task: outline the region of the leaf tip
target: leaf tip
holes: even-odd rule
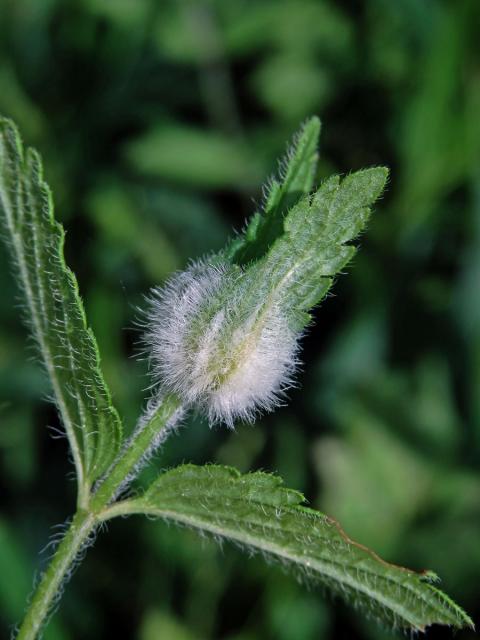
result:
[[[321,128],[321,121],[319,117],[315,115],[313,115],[305,121],[304,126],[303,124],[302,130],[305,131],[308,129],[311,133],[319,135]]]

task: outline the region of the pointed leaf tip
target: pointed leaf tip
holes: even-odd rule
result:
[[[264,188],[264,201],[262,209],[254,214],[243,233],[234,239],[224,252],[224,257],[236,264],[245,265],[254,260],[261,258],[278,237],[283,233],[283,220],[289,209],[312,190],[318,161],[318,144],[321,127],[320,119],[315,116],[306,121],[292,139],[283,158],[280,160],[277,175],[271,178]]]

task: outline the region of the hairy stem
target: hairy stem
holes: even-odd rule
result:
[[[168,428],[175,426],[183,413],[179,399],[171,394],[163,397],[161,402],[150,415],[140,421],[136,429],[121,451],[118,458],[114,463],[96,492],[91,503],[91,509],[96,512],[100,511],[117,497],[119,493],[133,480],[144,458],[149,455],[152,448],[160,445],[168,435]]]
[[[17,636],[17,640],[33,640],[37,637],[52,609],[60,597],[62,587],[68,578],[79,555],[100,522],[105,520],[103,513],[134,477],[142,462],[152,449],[162,443],[168,435],[168,430],[180,419],[182,411],[180,402],[175,396],[165,396],[160,404],[141,421],[90,500],[86,509],[78,509],[66,533],[58,547],[48,567],[44,573],[32,598],[26,614]]]
[[[34,640],[38,635],[47,617],[60,595],[62,586],[81,550],[85,545],[89,537],[93,532],[97,523],[95,516],[87,511],[78,511],[64,537],[57,549],[50,564],[42,576],[31,602],[17,636],[17,640]]]

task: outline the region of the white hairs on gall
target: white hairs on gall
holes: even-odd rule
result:
[[[178,394],[186,404],[200,407],[206,414],[211,424],[223,422],[231,427],[236,419],[253,421],[258,411],[269,411],[278,405],[285,391],[292,383],[292,378],[297,364],[298,334],[292,330],[279,302],[251,309],[246,313],[242,304],[242,270],[227,263],[216,265],[197,262],[184,271],[173,276],[166,285],[152,290],[145,316],[145,341],[153,375],[162,389]]]

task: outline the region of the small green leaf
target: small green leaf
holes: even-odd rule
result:
[[[260,309],[267,314],[269,305],[279,303],[290,314],[294,328],[300,330],[310,322],[309,311],[320,302],[332,285],[333,277],[351,260],[357,249],[350,244],[365,227],[373,204],[382,192],[388,177],[388,168],[374,167],[351,174],[342,179],[338,176],[331,176],[310,196],[318,155],[316,150],[320,131],[320,121],[313,117],[301,129],[283,164],[282,180],[273,179],[268,189],[264,211],[253,215],[243,234],[234,240],[219,257],[244,267],[244,277],[238,282],[243,292],[239,295],[245,315],[251,309]]]
[[[342,179],[338,176],[334,176],[325,181],[314,195],[303,198],[289,213],[284,222],[285,233],[274,245],[260,266],[262,277],[271,278],[296,311],[307,312],[322,299],[332,283],[332,279],[351,259],[356,251],[355,247],[347,243],[354,239],[364,228],[371,210],[371,206],[383,191],[389,172],[384,166],[359,171]]]
[[[331,286],[335,275],[351,260],[357,249],[348,243],[355,238],[365,226],[373,203],[380,195],[387,179],[388,169],[381,167],[359,171],[342,179],[338,176],[334,176],[325,181],[314,194],[305,196],[290,209],[283,222],[283,234],[276,239],[264,257],[247,265],[238,284],[242,291],[237,297],[241,302],[241,310],[247,315],[249,309],[260,309],[259,318],[268,313],[269,308],[279,304],[290,317],[294,328],[299,331],[310,322],[309,312],[325,295]]]
[[[94,481],[108,468],[119,449],[121,438],[121,424],[100,370],[100,359],[95,338],[87,323],[75,276],[65,263],[63,252],[65,233],[61,225],[54,219],[51,192],[43,177],[41,159],[35,150],[28,148],[25,152],[16,128],[12,122],[2,118],[0,122],[0,209],[3,215],[7,241],[11,247],[19,277],[26,299],[30,323],[41,352],[53,389],[56,402],[71,446],[80,485]]]
[[[229,467],[184,465],[162,474],[141,497],[116,506],[118,513],[142,513],[167,519],[234,542],[246,548],[256,550],[296,569],[300,576],[323,585],[369,615],[396,627],[421,630],[432,624],[444,624],[459,628],[473,626],[471,619],[443,593],[430,583],[436,577],[429,572],[419,573],[385,562],[371,551],[348,538],[336,521],[303,505],[304,497],[299,493],[284,487],[280,478],[264,473],[252,473],[244,475]]]
[[[255,213],[251,219],[243,234],[234,239],[225,252],[225,256],[229,261],[242,265],[262,256],[270,246],[283,232],[283,220],[288,210],[303,196],[307,195],[312,190],[318,158],[318,142],[321,128],[320,121],[317,117],[312,117],[305,124],[295,137],[285,157],[280,164],[279,178],[274,177],[267,186],[265,192],[265,202],[263,211]]]

